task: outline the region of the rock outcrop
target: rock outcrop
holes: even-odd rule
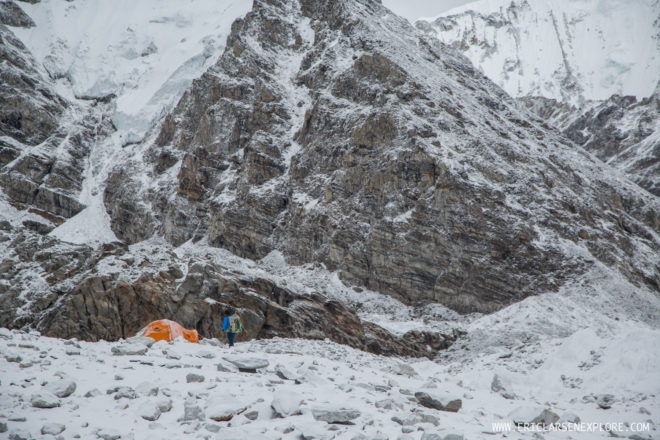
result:
[[[633,96],[623,96],[615,95],[605,101],[592,103],[581,109],[572,108],[552,100],[536,97],[523,99],[524,103],[533,111],[557,127],[573,142],[591,152],[600,159],[623,172],[632,180],[656,196],[660,196],[660,82],[654,94],[639,101]]]

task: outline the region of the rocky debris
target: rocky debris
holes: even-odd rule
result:
[[[102,393],[99,389],[95,388],[94,389],[87,391],[84,395],[85,399],[86,398],[96,397],[102,395]]]
[[[168,350],[163,350],[162,352],[166,357],[168,359],[179,360],[181,359],[181,355],[175,352],[170,349],[166,349]]]
[[[296,380],[297,376],[285,367],[279,364],[275,366],[275,374],[280,378],[284,380]]]
[[[223,359],[229,362],[238,368],[239,372],[256,373],[258,369],[262,369],[269,366],[269,362],[265,359],[251,358],[233,358],[225,357]]]
[[[543,409],[535,407],[519,407],[507,415],[515,425],[539,425],[543,426],[555,423],[560,420],[560,417],[552,411],[548,409]]]
[[[156,402],[157,406],[161,413],[169,412],[172,408],[173,404],[172,400],[166,397],[161,397],[156,400]]]
[[[555,423],[561,418],[557,414],[545,408],[539,415],[532,419],[532,423],[541,425],[543,426]]]
[[[503,379],[499,375],[495,374],[493,377],[491,384],[491,390],[499,394],[503,397],[507,399],[515,399],[516,395],[512,392],[508,391],[503,383]]]
[[[138,344],[123,344],[121,345],[112,347],[111,350],[114,355],[143,355],[150,349],[146,346]]]
[[[114,399],[117,400],[124,398],[131,399],[135,399],[138,397],[134,389],[130,387],[124,386],[117,388],[115,393],[114,394]]]
[[[179,422],[188,423],[199,420],[199,421],[203,421],[205,417],[203,409],[194,402],[190,400],[186,400],[184,404],[184,413],[182,417],[176,420]]]
[[[395,408],[401,409],[401,405],[397,404],[394,400],[390,399],[383,399],[381,400],[375,402],[375,407],[387,410],[391,410]]]
[[[137,413],[144,419],[150,421],[154,421],[158,420],[161,414],[161,411],[157,403],[151,400],[145,402],[138,408]]]
[[[419,376],[415,369],[411,366],[403,363],[399,363],[394,366],[388,366],[385,370],[393,374],[404,376],[411,377]]]
[[[0,433],[2,433],[7,432],[8,428],[7,424],[4,422],[0,422]]]
[[[57,435],[63,432],[66,428],[66,426],[62,424],[54,423],[47,423],[42,426],[41,430],[41,434],[44,435]]]
[[[153,344],[155,341],[151,338],[138,336],[128,339],[123,343],[119,345],[111,347],[111,350],[114,355],[144,355]]]
[[[56,396],[60,398],[64,398],[70,396],[76,389],[76,384],[73,380],[69,379],[60,379],[60,380],[49,382],[45,387],[45,389]]]
[[[574,424],[580,423],[581,420],[579,416],[573,413],[568,412],[561,415],[560,422],[565,423],[576,423]]]
[[[257,420],[259,416],[259,412],[257,411],[249,411],[245,413],[244,414],[244,415],[247,419],[252,421]]]
[[[231,396],[215,396],[208,400],[206,408],[206,414],[208,418],[218,422],[231,420],[235,416],[247,411],[247,406],[242,402]]]
[[[462,405],[462,399],[454,399],[447,402],[446,404],[442,402],[440,398],[436,397],[433,397],[427,393],[423,392],[416,392],[414,395],[416,400],[423,406],[434,409],[442,411],[453,412],[457,412],[461,409]]]
[[[301,404],[303,400],[301,395],[292,391],[281,390],[276,392],[271,403],[271,407],[273,410],[276,417],[285,418],[294,415],[301,414]]]
[[[604,409],[610,409],[612,406],[615,400],[615,396],[611,394],[602,394],[595,396],[596,398],[596,402],[599,408]]]
[[[109,428],[107,429],[102,429],[98,430],[96,435],[99,439],[106,440],[117,440],[121,438],[121,434],[118,430]]]
[[[30,402],[33,407],[40,408],[50,408],[59,407],[61,403],[57,397],[51,393],[46,391],[42,391],[32,395],[30,399]]]
[[[135,391],[139,394],[145,396],[157,396],[159,391],[159,387],[150,382],[146,381],[141,383],[135,387]]]
[[[204,382],[205,378],[203,375],[201,375],[193,373],[188,373],[186,376],[186,381],[187,383],[196,382]]]
[[[360,417],[361,413],[357,409],[335,408],[328,408],[318,407],[312,409],[312,414],[315,420],[327,422],[329,424],[352,424],[352,421]]]

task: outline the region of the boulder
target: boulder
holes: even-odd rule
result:
[[[121,434],[118,430],[110,428],[104,428],[106,429],[101,429],[97,431],[97,437],[103,440],[117,440],[121,438]]]
[[[136,386],[135,391],[139,394],[145,396],[157,396],[159,391],[159,387],[152,383],[147,381],[145,381],[140,383],[140,384]]]
[[[423,392],[415,392],[415,399],[423,406],[434,409],[443,411],[452,412],[457,412],[461,409],[462,405],[462,399],[457,399],[450,400],[446,403],[442,403],[444,402],[438,397],[433,397],[427,393]]]
[[[118,387],[115,395],[114,396],[114,400],[118,400],[122,398],[132,399],[136,399],[137,395],[134,389],[133,388],[124,386],[125,387]]]
[[[615,396],[611,394],[602,394],[595,396],[596,398],[596,402],[599,408],[606,409],[610,409],[612,406],[615,400]]]
[[[57,397],[51,393],[47,391],[43,391],[32,395],[30,399],[30,402],[33,407],[40,408],[50,408],[59,407],[61,403]]]
[[[206,406],[206,413],[207,417],[215,421],[230,421],[233,417],[246,411],[248,405],[244,401],[240,400],[233,396],[224,393],[211,396],[207,401]]]
[[[324,421],[330,424],[352,424],[352,421],[360,417],[361,413],[357,409],[335,408],[328,408],[318,407],[313,409],[312,410],[312,414],[315,420]]]
[[[269,366],[269,362],[267,360],[258,358],[231,358],[225,357],[223,359],[229,362],[238,368],[239,372],[256,373],[258,369],[265,368]]]
[[[169,412],[172,408],[173,404],[172,400],[166,397],[161,397],[156,400],[156,404],[161,413]]]
[[[62,379],[47,383],[45,389],[58,397],[63,398],[70,396],[76,389],[76,384],[73,380],[69,379]]]
[[[157,402],[150,400],[148,400],[141,405],[138,409],[138,414],[144,419],[150,421],[155,421],[159,419],[161,412]]]
[[[510,383],[502,378],[497,373],[493,377],[491,384],[491,390],[499,394],[503,397],[507,399],[513,399],[516,397],[514,393],[509,391]]]
[[[57,435],[63,432],[66,428],[66,426],[62,424],[56,423],[47,423],[42,426],[41,430],[41,434],[44,435],[50,434],[51,435]]]
[[[85,398],[89,398],[94,397],[101,395],[102,395],[102,393],[99,389],[95,388],[94,389],[87,391],[84,395]]]
[[[301,403],[303,400],[301,395],[293,391],[281,390],[276,392],[271,403],[271,407],[273,410],[275,416],[283,418],[289,416],[301,414]]]
[[[184,413],[182,417],[176,420],[179,422],[188,423],[196,421],[203,421],[205,417],[203,409],[199,406],[193,401],[187,400],[184,404]]]
[[[198,383],[204,382],[205,378],[203,375],[192,373],[188,373],[186,376],[186,382],[189,383],[196,382],[200,382]]]

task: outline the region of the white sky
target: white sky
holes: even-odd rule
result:
[[[424,17],[432,17],[460,5],[472,2],[475,0],[382,0],[383,4],[397,14],[413,22],[419,18]]]

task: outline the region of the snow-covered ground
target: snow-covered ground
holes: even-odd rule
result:
[[[658,438],[657,422],[660,411],[660,328],[630,319],[617,320],[593,309],[594,319],[575,315],[572,334],[560,336],[535,325],[537,321],[557,319],[563,303],[570,303],[570,295],[558,293],[555,313],[547,305],[553,298],[534,297],[500,312],[473,321],[470,326],[472,337],[460,342],[437,361],[380,357],[326,341],[273,339],[240,343],[233,349],[214,339],[204,339],[200,345],[180,341],[155,343],[149,348],[140,341],[98,342],[67,341],[0,328],[0,427],[6,426],[12,438],[54,438],[41,430],[60,431],[61,438],[168,439],[172,438],[263,439],[335,438],[340,439],[442,439],[452,433],[468,439],[499,438],[596,439],[616,435],[632,438]],[[553,430],[561,425],[548,425],[538,438],[539,425],[508,433],[508,422],[530,422],[547,408],[546,422],[564,423],[565,430]],[[422,391],[443,404],[459,398],[462,406],[457,413],[424,407],[414,395]],[[265,360],[269,364],[253,373],[241,372],[229,360]],[[518,338],[533,327],[537,337]],[[347,423],[327,423],[324,414],[333,419]],[[576,329],[596,320],[600,325]],[[521,332],[503,331],[507,327],[517,327]],[[216,420],[234,414],[230,421]],[[112,350],[134,354],[114,354]],[[516,323],[515,316],[526,322]]]

